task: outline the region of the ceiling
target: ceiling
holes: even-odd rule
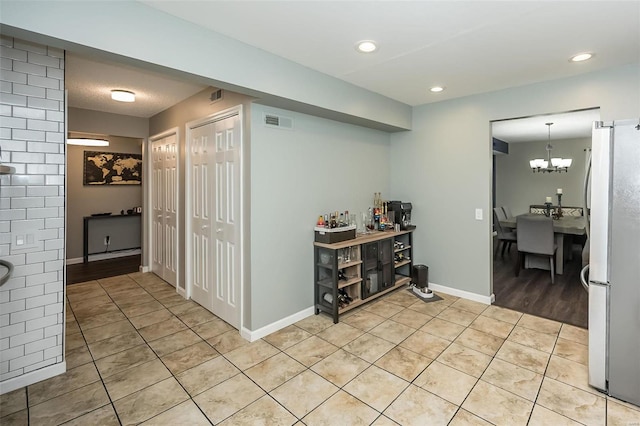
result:
[[[148,118],[202,90],[205,86],[175,79],[158,73],[112,62],[108,63],[67,52],[65,59],[65,86],[68,91],[68,104],[72,107],[138,117]],[[136,101],[132,103],[118,102],[111,100],[111,89],[121,89],[132,91],[136,94]]]
[[[492,122],[492,137],[496,138],[509,143],[514,143],[531,142],[551,139],[552,140],[557,140],[583,138],[591,138],[593,122],[600,121],[600,112],[598,108],[585,110],[520,118]],[[549,128],[545,123],[553,123]]]
[[[361,87],[413,106],[544,81],[569,77],[638,61],[640,57],[640,1],[547,1],[543,2],[465,1],[191,1],[148,0],[143,3],[172,15]],[[89,58],[69,54],[67,68],[70,106],[144,117],[148,117],[203,89],[201,85],[126,66],[96,62]],[[117,87],[134,91],[139,95],[136,104],[115,104],[107,98],[109,90]],[[379,45],[378,51],[368,55],[355,51],[356,41],[374,39]],[[595,53],[594,59],[581,63],[572,63],[568,60],[572,55],[586,51]],[[427,89],[434,85],[445,86],[445,91],[435,94]],[[541,127],[546,138],[546,125]]]

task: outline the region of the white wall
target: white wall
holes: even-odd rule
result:
[[[463,98],[414,108],[413,131],[391,135],[391,191],[404,200],[413,201],[414,211],[413,219],[417,227],[414,237],[414,262],[430,266],[430,281],[439,284],[485,296],[491,295],[491,191],[492,157],[490,121],[501,119],[600,107],[602,121],[640,116],[640,90],[639,65],[635,64],[567,79],[557,80]],[[483,221],[475,221],[475,208],[482,208],[484,215]]]
[[[536,158],[546,158],[546,141],[515,143],[509,144],[509,155],[496,155],[496,206],[509,206],[514,215],[528,212],[530,204],[543,204],[547,196],[552,196],[553,204],[557,204],[556,188],[562,188],[563,192],[562,201],[563,206],[583,206],[583,202],[585,167],[585,149],[591,147],[591,139],[579,139],[551,140],[553,148],[552,152],[554,156],[573,159],[572,165],[567,172],[557,173],[533,173],[529,166],[529,160]]]
[[[0,175],[0,256],[15,265],[13,276],[0,288],[0,394],[34,383],[65,371],[63,348],[64,330],[65,175],[64,51],[3,36],[0,40],[2,61],[0,104],[2,162],[15,168],[15,175]],[[27,244],[17,244],[18,236]],[[29,235],[33,236],[34,244],[29,244]]]
[[[254,330],[313,306],[313,228],[319,215],[338,210],[356,212],[365,211],[373,201],[373,192],[382,192],[383,197],[389,197],[389,134],[378,131],[253,104],[251,128],[251,324],[244,325]],[[264,112],[278,114],[293,118],[294,124],[293,130],[267,128],[262,121]]]

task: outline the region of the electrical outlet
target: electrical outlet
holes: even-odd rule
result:
[[[480,208],[476,208],[475,211],[475,219],[478,220],[482,220],[483,218],[483,210]]]
[[[108,236],[105,236],[104,241],[104,245],[106,245],[106,246],[110,244],[110,236],[106,235]]]

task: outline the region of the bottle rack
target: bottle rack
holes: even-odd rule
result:
[[[363,235],[351,240],[331,244],[318,242],[314,243],[314,297],[316,314],[323,312],[329,313],[337,324],[340,315],[352,309],[404,285],[410,282],[412,262],[412,231],[385,231]],[[403,259],[399,262],[394,261],[400,253]],[[372,275],[376,277],[375,287],[371,282]],[[344,293],[348,296],[349,302],[345,303]]]

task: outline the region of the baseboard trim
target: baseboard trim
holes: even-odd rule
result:
[[[147,266],[140,265],[139,270],[142,273],[147,273],[152,272],[152,271],[151,267]]]
[[[135,249],[133,250],[120,252],[106,253],[102,253],[91,255],[89,255],[88,260],[89,262],[103,260],[111,259],[130,256],[134,255],[141,254],[141,249]],[[80,264],[84,262],[84,258],[80,257],[81,258],[72,258],[66,260],[66,265]]]
[[[64,373],[66,372],[66,361],[43,368],[0,382],[0,395],[19,389]]]
[[[429,282],[428,287],[430,289],[437,292],[440,292],[454,296],[474,301],[485,304],[490,305],[495,301],[495,295],[485,296],[474,293],[461,290],[438,284]]]
[[[240,332],[242,337],[252,342],[297,322],[314,314],[314,307],[312,306],[289,316],[253,331],[243,327]]]

